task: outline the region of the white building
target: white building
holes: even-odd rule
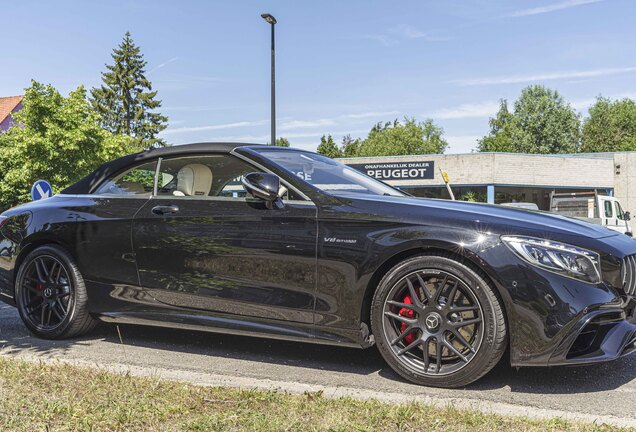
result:
[[[381,157],[345,158],[339,160],[416,196],[449,198],[440,170],[447,171],[455,196],[460,198],[469,192],[488,203],[519,202],[534,202],[543,210],[548,210],[550,193],[554,191],[561,192],[597,191],[601,194],[614,195],[620,200],[625,210],[636,216],[636,152],[620,152],[616,153],[586,153],[571,155],[545,155],[502,153],[479,153],[444,155],[424,155]]]

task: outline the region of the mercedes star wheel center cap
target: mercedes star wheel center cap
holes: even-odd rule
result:
[[[439,326],[441,322],[441,316],[434,312],[428,315],[425,320],[426,326],[428,330],[436,330]]]

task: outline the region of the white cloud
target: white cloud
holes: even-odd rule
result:
[[[355,114],[348,114],[340,116],[340,118],[345,119],[357,119],[376,118],[399,114],[399,111],[385,111],[383,112],[367,112]]]
[[[391,46],[392,46],[398,43],[396,39],[384,34],[369,34],[361,36],[363,37],[361,38],[366,39],[375,41],[386,47]]]
[[[230,123],[213,125],[200,126],[192,127],[170,128],[162,132],[162,135],[177,134],[196,132],[228,129],[235,128],[258,126],[264,125],[269,123],[269,120],[260,120],[258,121],[247,121]]]
[[[624,67],[620,68],[607,68],[590,70],[576,71],[567,71],[529,75],[513,75],[478,78],[459,79],[448,82],[462,86],[494,85],[522,83],[555,80],[577,78],[588,78],[631,73],[636,72],[636,67]]]
[[[563,10],[583,5],[595,3],[599,2],[604,0],[565,0],[558,2],[543,6],[532,8],[525,9],[516,11],[505,16],[510,17],[521,17],[542,14],[557,11]]]
[[[393,33],[407,39],[426,38],[427,34],[414,27],[407,24],[401,24],[389,30],[389,32]]]
[[[477,140],[481,138],[481,136],[469,135],[463,135],[459,136],[446,136],[445,138],[449,144],[449,148],[446,152],[447,154],[468,153],[472,152],[477,146]]]
[[[387,32],[403,39],[424,39],[431,42],[438,41],[444,41],[448,38],[435,37],[412,26],[407,24],[401,24],[387,30],[389,31]]]
[[[574,109],[578,111],[582,111],[586,110],[594,103],[596,99],[594,98],[591,98],[587,99],[583,99],[574,101],[569,104],[574,108]]]
[[[173,57],[165,62],[158,65],[150,70],[148,73],[149,74],[156,71],[177,60],[178,60],[178,57]]]
[[[319,131],[313,132],[303,132],[284,134],[277,134],[281,137],[284,137],[290,139],[314,138],[318,140],[324,135],[332,135],[334,139],[338,136],[343,136],[349,134],[354,135],[368,132],[368,129],[360,129],[358,130],[353,130],[330,132],[323,132]],[[269,141],[270,135],[268,134],[259,135],[253,134],[255,135],[237,135],[219,136],[215,137],[216,140],[229,141],[251,141],[262,142]]]
[[[282,131],[286,130],[304,128],[310,128],[327,126],[334,125],[335,121],[332,119],[318,119],[316,120],[292,120],[281,123],[280,127],[278,129]]]
[[[447,41],[448,38],[434,36],[417,28],[407,24],[401,24],[385,30],[386,32],[378,34],[371,34],[363,35],[362,38],[376,41],[385,46],[393,46],[404,40],[421,39],[431,42]]]
[[[469,103],[450,108],[444,108],[423,115],[425,117],[430,117],[436,119],[456,119],[493,116],[499,110],[499,103],[497,102],[487,101],[489,102],[475,103],[473,104]]]
[[[217,106],[167,106],[162,108],[163,110],[168,111],[198,112],[211,111],[226,111],[229,109],[246,108],[248,107],[239,107]]]
[[[571,102],[571,106],[578,111],[585,111],[590,107],[596,102],[597,98],[588,98],[586,99],[582,99]],[[608,98],[612,100],[619,100],[627,98],[631,99],[636,100],[636,92],[624,92],[626,93],[614,94],[616,95],[602,96]]]
[[[390,115],[397,115],[399,111],[388,111],[380,112],[375,111],[367,112],[344,114],[336,117],[311,120],[296,120],[291,117],[278,117],[278,131],[287,131],[297,129],[308,129],[321,128],[320,132],[311,133],[306,136],[315,136],[330,132],[324,127],[337,125],[344,126],[351,123],[355,124],[370,118],[381,118]],[[192,127],[170,128],[163,132],[164,135],[209,131],[240,128],[245,128],[268,125],[270,120],[257,120],[255,121],[244,121],[221,124],[197,126]],[[290,134],[285,134],[286,137],[293,136]]]

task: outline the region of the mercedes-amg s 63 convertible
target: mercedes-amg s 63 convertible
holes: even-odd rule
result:
[[[493,205],[415,198],[328,158],[303,150],[244,144],[194,144],[151,150],[114,160],[52,197],[10,209],[0,216],[0,299],[17,307],[26,327],[40,338],[71,338],[90,331],[98,321],[164,326],[367,348],[375,345],[391,368],[406,379],[425,385],[449,387],[465,386],[486,374],[507,352],[511,366],[542,366],[594,363],[620,358],[636,349],[636,239],[574,219]]]

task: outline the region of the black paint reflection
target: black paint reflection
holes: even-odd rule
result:
[[[139,270],[141,285],[160,301],[172,305],[203,310],[276,319],[291,319],[298,322],[313,323],[315,280],[316,226],[314,205],[287,204],[284,209],[269,210],[261,203],[237,199],[180,200],[170,199],[153,199],[141,210],[135,223],[133,238]],[[174,201],[179,207],[178,215],[158,216],[151,212],[152,207]]]

